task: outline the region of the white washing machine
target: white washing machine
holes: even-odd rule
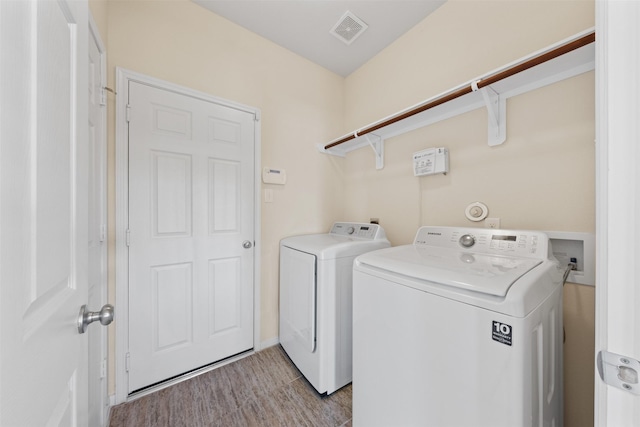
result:
[[[413,244],[371,252],[358,257],[354,263],[353,320],[353,422],[356,427],[395,426],[471,426],[476,427],[563,426],[562,343],[562,273],[552,255],[547,236],[539,232],[469,228],[423,227],[418,230]]]
[[[286,238],[280,241],[280,314],[279,331],[280,343],[292,361],[319,393],[329,394],[351,382],[352,374],[352,280],[353,264],[355,257],[366,252],[391,246],[382,227],[376,224],[350,223],[335,223],[328,234],[303,235]]]

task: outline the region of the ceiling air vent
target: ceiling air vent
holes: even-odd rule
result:
[[[368,27],[368,25],[348,10],[339,20],[335,26],[331,29],[330,33],[346,44],[349,45],[363,33]]]

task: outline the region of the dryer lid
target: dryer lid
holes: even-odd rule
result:
[[[317,235],[305,235],[289,237],[281,240],[281,246],[287,247],[314,255],[319,259],[332,259],[344,257],[353,257],[371,251],[384,248],[389,247],[390,243],[385,239],[367,240],[354,237],[329,234],[319,234]]]
[[[507,256],[491,254],[471,253],[448,248],[436,247],[422,247],[414,245],[406,245],[377,251],[358,256],[357,264],[369,266],[399,275],[496,296],[504,297],[513,283],[537,266],[542,264],[542,260],[538,259]]]

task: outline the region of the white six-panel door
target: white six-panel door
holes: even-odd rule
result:
[[[87,426],[87,334],[79,335],[76,323],[80,307],[86,303],[87,291],[87,32],[88,26],[86,2],[60,0],[56,1],[0,1],[0,326],[0,426]]]
[[[129,82],[129,145],[129,393],[251,349],[253,345],[254,169],[254,114],[137,82]]]

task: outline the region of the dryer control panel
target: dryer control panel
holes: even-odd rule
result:
[[[476,253],[495,254],[530,257],[547,260],[549,243],[547,235],[541,232],[526,230],[507,230],[491,229],[444,227],[434,227],[426,226],[419,229],[414,240],[414,245],[465,250]]]
[[[339,222],[334,224],[330,232],[330,234],[355,237],[365,239],[372,240],[387,239],[383,229],[378,224],[362,223],[351,223]]]

